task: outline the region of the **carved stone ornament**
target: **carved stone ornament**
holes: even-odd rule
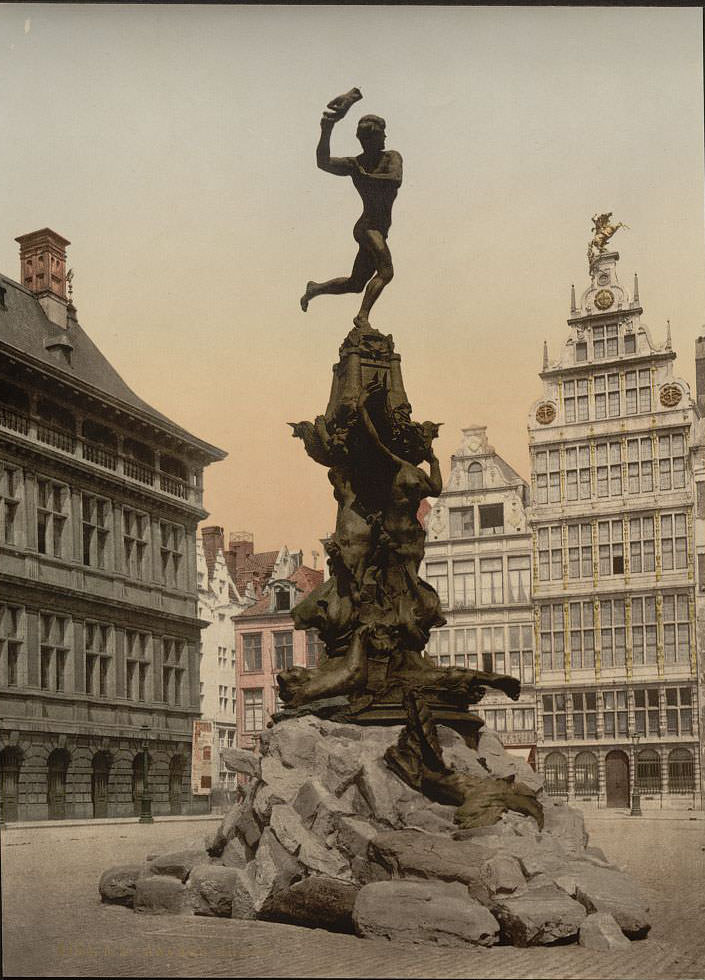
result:
[[[607,289],[601,289],[595,296],[595,304],[598,309],[603,311],[608,309],[613,305],[615,297],[611,290]]]
[[[544,425],[552,423],[556,417],[556,408],[551,402],[544,402],[536,409],[536,421]]]
[[[664,385],[660,390],[659,396],[661,404],[667,408],[675,407],[682,400],[682,392],[679,386],[672,383]]]

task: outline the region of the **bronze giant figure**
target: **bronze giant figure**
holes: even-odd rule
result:
[[[319,165],[335,173],[351,173],[366,206],[354,232],[361,248],[352,278],[310,285],[301,303],[322,292],[347,292],[376,270],[368,285],[361,313],[340,348],[327,410],[313,422],[292,423],[295,437],[301,438],[310,457],[326,467],[338,506],[335,532],[326,545],[331,576],[292,610],[297,629],[317,629],[325,645],[325,657],[316,669],[294,667],[277,675],[280,694],[286,708],[280,716],[309,711],[353,723],[406,725],[398,742],[385,756],[391,768],[414,787],[443,802],[461,805],[459,821],[469,826],[495,819],[508,807],[530,813],[541,822],[541,809],[529,788],[503,780],[474,780],[445,766],[434,723],[454,726],[474,748],[483,720],[467,708],[481,699],[486,687],[494,687],[516,700],[521,684],[513,677],[466,669],[438,667],[423,654],[432,628],[445,625],[437,593],[418,575],[424,552],[425,532],[417,516],[422,499],[442,492],[440,466],[431,446],[440,426],[432,422],[414,423],[392,337],[370,327],[366,314],[392,269],[385,241],[392,201],[401,176],[401,157],[381,152],[382,141],[375,142],[376,165],[364,154],[357,159],[330,160],[326,125],[319,147]],[[328,104],[338,116],[357,90]],[[376,180],[384,190],[372,192]]]

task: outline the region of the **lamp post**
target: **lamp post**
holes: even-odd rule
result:
[[[142,724],[143,734],[143,790],[141,800],[141,810],[139,820],[140,823],[154,823],[153,819],[151,805],[152,801],[148,786],[149,753],[148,752],[149,746],[148,737],[150,725],[147,723]]]
[[[637,774],[637,750],[640,737],[639,733],[633,733],[631,737],[633,748],[633,783],[630,816],[642,816],[640,804],[640,795],[638,787]]]

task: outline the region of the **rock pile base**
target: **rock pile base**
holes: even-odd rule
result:
[[[636,884],[588,843],[581,813],[538,793],[546,818],[541,832],[533,818],[508,811],[494,826],[460,831],[454,822],[455,808],[432,802],[395,777],[383,760],[385,750],[396,742],[400,728],[355,726],[305,716],[280,722],[262,735],[260,753],[233,752],[228,764],[249,776],[242,802],[232,808],[214,834],[202,841],[185,841],[177,851],[151,856],[142,864],[108,869],[98,885],[102,901],[131,906],[137,912],[185,914],[268,920],[402,941],[443,945],[491,946],[498,943],[522,946],[573,943],[604,950],[646,935],[650,927],[647,899]],[[437,727],[445,756],[457,769],[475,775],[514,776],[539,791],[542,779],[525,762],[506,753],[495,734],[483,730],[475,751],[454,730]]]

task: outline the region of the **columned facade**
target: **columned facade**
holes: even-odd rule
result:
[[[690,452],[696,413],[687,383],[675,375],[669,329],[659,345],[643,322],[636,277],[631,295],[618,281],[618,253],[605,251],[590,262],[590,282],[578,303],[572,295],[569,337],[558,360],[552,363],[544,349],[543,396],[533,405],[529,417],[533,599],[538,715],[538,760],[549,793],[587,805],[628,807],[636,785],[643,808],[700,806],[700,777],[695,590],[694,499]]]

